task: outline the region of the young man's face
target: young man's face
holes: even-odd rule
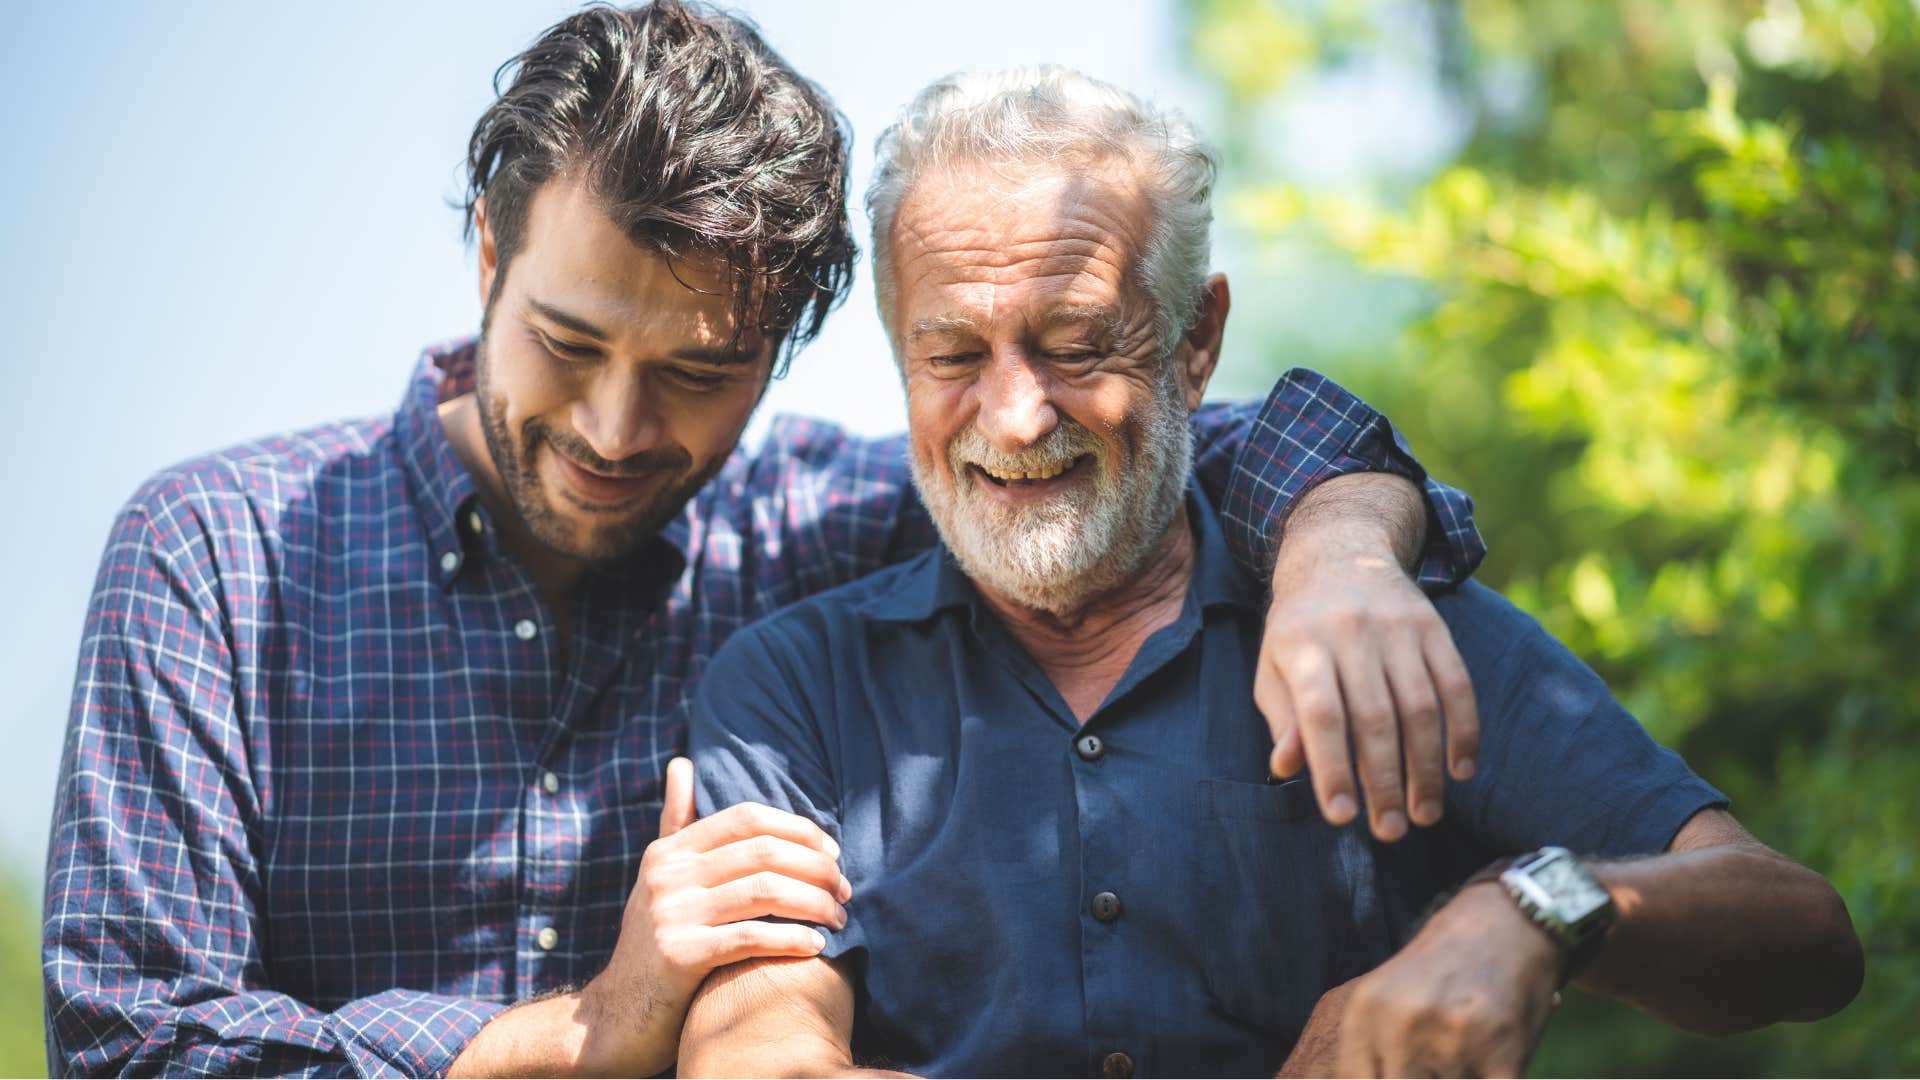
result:
[[[649,540],[720,467],[735,446],[768,381],[775,343],[751,331],[734,340],[735,314],[726,279],[711,261],[667,258],[629,239],[582,183],[556,179],[539,188],[530,204],[521,249],[511,257],[495,296],[496,254],[490,229],[482,217],[482,296],[491,297],[479,357],[476,396],[497,484],[537,542],[566,557],[603,562],[632,552]]]

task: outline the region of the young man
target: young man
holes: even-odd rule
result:
[[[871,195],[879,292],[907,390],[913,475],[943,538],[934,551],[783,611],[733,636],[699,690],[691,741],[706,809],[752,800],[801,813],[836,836],[854,896],[819,957],[739,963],[703,984],[688,1017],[681,1063],[695,1076],[834,1075],[866,1062],[938,1076],[1269,1075],[1287,1063],[1312,1075],[1519,1075],[1567,974],[1687,1029],[1718,1032],[1829,1014],[1858,990],[1861,954],[1839,895],[1817,875],[1762,847],[1724,810],[1725,798],[1651,741],[1592,673],[1514,607],[1472,583],[1437,601],[1479,689],[1484,769],[1448,790],[1446,819],[1390,847],[1316,819],[1305,780],[1275,786],[1261,764],[1269,730],[1247,691],[1260,649],[1262,588],[1229,558],[1217,515],[1191,483],[1189,424],[1216,364],[1230,302],[1225,276],[1206,274],[1209,158],[1190,126],[1108,86],[1058,68],[953,77],[926,90],[885,137]],[[1464,888],[1421,930],[1420,913],[1494,858],[1533,853]],[[1319,1002],[1319,1038],[1299,1038]],[[1336,1067],[1330,1029],[1348,1043]]]
[[[165,471],[137,492],[113,528],[89,612],[56,806],[47,883],[44,957],[51,1064],[56,1072],[653,1074],[671,1065],[685,1003],[712,967],[745,957],[813,955],[820,942],[794,919],[832,923],[849,895],[832,840],[804,818],[746,806],[692,824],[686,769],[667,767],[684,740],[683,705],[715,649],[748,620],[926,549],[933,530],[911,493],[902,441],[864,442],[807,422],[780,425],[757,457],[734,446],[779,361],[813,336],[848,282],[854,251],[845,216],[845,141],[829,102],[736,20],[669,2],[632,10],[589,7],[531,46],[472,137],[470,193],[486,313],[480,339],[427,353],[394,415],[253,443]],[[1382,419],[1332,386],[1303,375],[1283,381],[1264,410],[1212,410],[1196,426],[1204,485],[1240,523],[1240,556],[1259,566],[1298,499],[1276,574],[1318,573],[1328,587],[1273,614],[1296,647],[1274,663],[1344,663],[1359,694],[1386,686],[1385,655],[1421,662],[1426,602],[1394,563],[1419,557],[1423,581],[1457,581],[1480,554],[1462,496],[1434,486],[1431,511],[1404,478],[1342,474],[1386,468],[1420,479]],[[1394,769],[1362,768],[1380,831],[1405,831],[1397,733],[1360,741]],[[1442,755],[1431,708],[1407,730],[1416,818]],[[1297,647],[1355,602],[1401,636]],[[1340,709],[1303,715],[1303,736],[1346,749]],[[1351,771],[1334,767],[1326,791],[1351,816]],[[1455,755],[1469,752],[1467,705],[1454,711]],[[1421,554],[1418,538],[1430,512],[1446,527]]]

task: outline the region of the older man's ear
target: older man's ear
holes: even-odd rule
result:
[[[1181,365],[1188,411],[1192,412],[1199,408],[1207,386],[1217,366],[1230,304],[1230,293],[1226,276],[1216,272],[1206,280],[1198,301],[1198,317],[1176,349],[1175,360]]]

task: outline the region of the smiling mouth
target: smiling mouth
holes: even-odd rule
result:
[[[976,463],[971,465],[972,469],[996,485],[1002,487],[1018,487],[1053,480],[1072,472],[1086,459],[1087,455],[1081,455],[1061,462],[1020,470],[995,470]]]

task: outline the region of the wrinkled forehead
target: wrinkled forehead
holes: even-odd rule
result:
[[[1134,279],[1150,227],[1150,206],[1131,167],[1118,160],[1082,167],[973,163],[931,175],[916,183],[900,204],[889,241],[896,287],[897,326],[932,313],[912,309],[955,302],[957,294],[1001,304],[1008,302],[1084,307],[1113,302]]]

